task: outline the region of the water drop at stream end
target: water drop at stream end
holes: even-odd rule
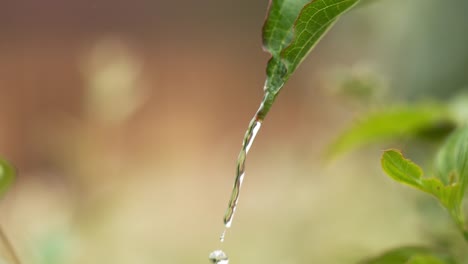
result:
[[[227,264],[229,263],[229,259],[227,255],[221,250],[216,250],[211,253],[210,252],[209,258],[212,263],[217,264]]]

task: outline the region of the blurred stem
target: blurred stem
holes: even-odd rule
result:
[[[21,264],[21,263],[11,243],[3,230],[3,229],[0,225],[0,239],[2,244],[4,245],[7,252],[10,256],[10,257],[13,262],[13,264]]]

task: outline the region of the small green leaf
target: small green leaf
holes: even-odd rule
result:
[[[400,152],[396,150],[388,150],[384,152],[381,161],[382,167],[387,174],[395,180],[399,182],[404,183],[419,189],[423,190],[423,185],[422,180],[423,172],[421,168],[410,160],[404,158]]]
[[[269,111],[279,92],[289,78],[304,59],[332,25],[336,22],[340,15],[344,13],[356,4],[360,0],[315,0],[311,1],[301,0],[270,0],[268,15],[263,28],[263,45],[265,50],[269,52],[272,56],[267,65],[267,77],[265,85],[265,96],[260,109],[257,115],[259,119],[263,119]]]
[[[450,212],[454,212],[454,209],[457,209],[456,202],[456,194],[459,188],[459,184],[454,184],[447,186],[442,183],[440,179],[432,177],[430,178],[423,178],[423,171],[418,165],[409,160],[404,158],[402,154],[397,150],[388,150],[384,152],[381,160],[381,164],[384,171],[392,178],[396,181],[406,184],[432,195],[436,197]]]
[[[452,258],[442,253],[427,248],[419,247],[403,247],[401,248],[393,249],[375,258],[370,259],[362,262],[359,264],[418,264],[422,263],[429,264],[455,264]]]
[[[327,152],[327,157],[332,158],[351,149],[372,143],[393,139],[404,136],[416,137],[425,135],[432,132],[433,128],[438,128],[442,124],[452,123],[449,112],[444,105],[433,104],[418,104],[420,105],[394,107],[370,113],[366,116],[357,121],[340,135],[330,146]]]
[[[4,194],[5,192],[10,186],[14,179],[15,174],[14,169],[11,165],[2,159],[0,159],[0,196]]]

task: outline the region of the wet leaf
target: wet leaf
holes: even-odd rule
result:
[[[283,86],[296,69],[327,31],[337,20],[340,16],[356,4],[360,0],[316,0],[312,1],[298,0],[271,0],[269,8],[268,15],[263,28],[263,41],[264,49],[269,52],[272,56],[267,65],[267,79],[265,85],[265,95],[262,109],[259,113],[259,118],[263,119],[269,111],[277,95]]]

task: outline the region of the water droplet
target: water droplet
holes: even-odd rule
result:
[[[220,238],[220,242],[224,242],[225,237],[227,229],[224,229],[224,230],[221,235]]]
[[[210,252],[209,258],[212,263],[217,264],[228,264],[229,262],[228,256],[221,250],[216,250],[211,253]]]

